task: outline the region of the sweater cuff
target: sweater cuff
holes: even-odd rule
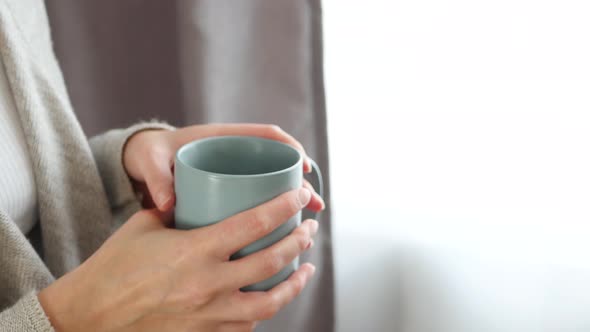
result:
[[[142,122],[125,129],[115,129],[90,139],[90,146],[108,197],[111,208],[117,208],[138,200],[138,198],[134,191],[131,181],[124,167],[123,158],[123,153],[124,147],[129,138],[140,131],[158,129],[174,130],[175,128],[165,123],[153,121],[151,122]]]
[[[11,307],[0,313],[0,331],[5,332],[19,332],[23,331],[40,332],[55,332],[41,305],[38,300],[37,296],[35,292],[30,292],[23,297]]]

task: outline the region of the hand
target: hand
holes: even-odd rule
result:
[[[282,130],[278,126],[257,124],[209,124],[191,126],[173,131],[159,130],[150,130],[142,131],[132,136],[125,146],[123,159],[125,168],[129,176],[138,183],[139,188],[144,190],[147,195],[147,207],[156,207],[161,211],[169,211],[174,205],[175,199],[173,185],[173,174],[172,170],[175,153],[180,147],[189,142],[206,137],[226,135],[255,136],[279,141],[291,145],[300,151],[304,157],[304,172],[311,172],[311,164],[301,144],[291,136]],[[316,212],[325,208],[325,203],[308,182],[304,180],[304,186],[312,191],[312,198],[307,208]]]
[[[288,236],[266,249],[237,260],[229,261],[230,255],[250,243],[266,235],[310,203],[311,193],[306,189],[299,189],[284,194],[257,207],[231,217],[219,223],[199,229],[184,231],[167,228],[170,218],[154,210],[145,210],[137,213],[127,222],[92,256],[78,268],[67,274],[38,294],[40,302],[57,332],[82,331],[208,331],[252,331],[256,321],[269,319],[298,295],[316,270],[311,264],[304,264],[288,279],[267,292],[240,292],[240,288],[263,280],[277,273],[310,246],[319,226],[315,220],[306,220]]]

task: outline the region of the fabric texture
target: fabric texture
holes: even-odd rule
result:
[[[0,209],[0,321],[0,331],[50,331],[51,327],[36,297],[36,293],[57,278],[73,269],[90,256],[124,219],[141,207],[123,167],[121,152],[126,141],[133,133],[150,128],[171,128],[166,124],[142,123],[123,130],[112,131],[88,141],[73,112],[60,70],[53,52],[45,6],[43,0],[0,0],[0,53],[25,137],[36,183],[39,214],[38,231],[40,235],[30,242],[6,213]]]
[[[319,0],[190,0],[146,1],[46,0],[56,52],[68,85],[68,89],[80,121],[88,133],[98,133],[108,128],[124,126],[146,116],[160,118],[178,126],[216,122],[253,122],[277,124],[300,140],[309,154],[322,168],[325,178],[325,199],[329,208],[320,217],[320,228],[314,248],[301,259],[315,264],[318,271],[302,295],[270,321],[260,324],[259,332],[275,331],[288,332],[328,332],[333,330],[334,307],[328,150],[322,70],[322,12]]]
[[[35,292],[30,292],[22,297],[17,303],[12,306],[11,310],[0,312],[0,331],[7,332],[26,332],[30,331],[41,332],[50,332],[54,331],[41,306],[38,300]]]
[[[32,165],[27,149],[25,138],[8,81],[2,61],[0,61],[0,164],[0,207],[12,218],[23,233],[27,234],[37,222],[37,197]]]

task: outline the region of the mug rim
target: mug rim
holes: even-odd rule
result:
[[[198,173],[202,173],[212,177],[223,178],[248,178],[263,177],[287,173],[298,167],[303,162],[303,158],[301,152],[286,143],[270,139],[253,136],[227,135],[223,135],[221,136],[213,136],[194,140],[181,146],[177,151],[175,155],[175,159],[176,163],[180,164],[185,168]],[[297,161],[289,167],[272,172],[251,174],[231,174],[212,172],[191,166],[181,159],[181,155],[185,151],[195,146],[209,141],[231,139],[231,138],[238,139],[243,139],[263,141],[268,143],[277,144],[287,148],[297,153],[298,157]]]

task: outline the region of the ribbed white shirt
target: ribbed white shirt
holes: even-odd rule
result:
[[[13,97],[6,75],[3,63],[0,60],[0,208],[4,211],[13,219],[24,234],[28,234],[37,221],[37,196],[32,165],[22,128]]]

